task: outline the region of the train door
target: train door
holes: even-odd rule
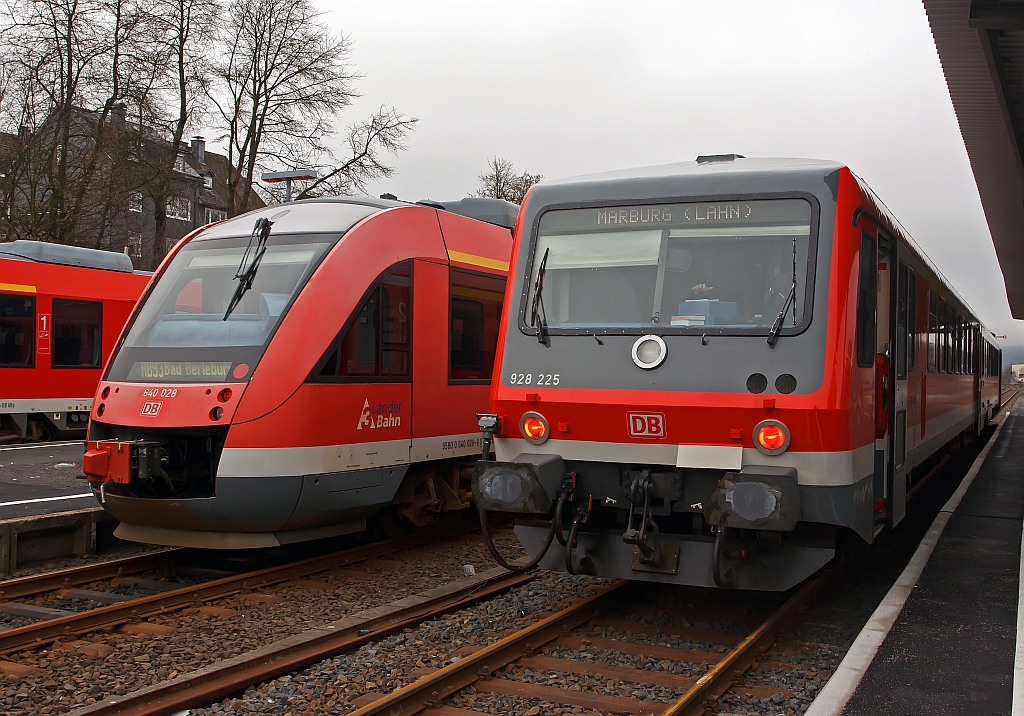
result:
[[[907,459],[907,434],[909,361],[913,335],[913,317],[911,312],[913,285],[913,273],[905,262],[899,258],[899,251],[894,249],[892,260],[896,270],[894,276],[896,294],[893,303],[894,313],[893,330],[891,342],[893,385],[892,395],[893,415],[891,435],[892,449],[891,472],[892,476],[892,522],[894,526],[901,521],[905,513],[907,472],[909,467]]]
[[[877,271],[876,346],[877,353],[875,365],[875,437],[876,477],[880,476],[884,485],[884,497],[889,508],[889,513],[893,526],[899,521],[896,517],[896,507],[897,499],[894,493],[893,466],[894,385],[896,354],[894,347],[896,302],[894,255],[895,244],[880,230],[878,236]]]

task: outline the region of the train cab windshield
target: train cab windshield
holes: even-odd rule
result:
[[[272,232],[249,289],[238,295],[238,272],[249,243],[249,237],[192,241],[177,254],[156,285],[131,328],[111,368],[110,379],[137,382],[213,382],[247,379],[290,303],[338,236],[328,235],[275,236]]]
[[[536,304],[537,274],[544,265],[541,285],[543,310],[534,321],[543,321],[549,331],[573,333],[601,330],[688,332],[711,327],[728,331],[766,333],[786,308],[779,327],[783,329],[801,326],[809,317],[807,275],[813,275],[814,210],[809,200],[799,198],[584,208],[548,211],[542,216],[534,248],[530,304]],[[531,313],[524,310],[524,323],[531,327]]]

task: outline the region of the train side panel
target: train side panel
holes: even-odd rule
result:
[[[102,368],[114,347],[120,332],[149,280],[150,275],[0,258],[0,272],[5,280],[0,285],[0,301],[4,302],[5,315],[0,364],[0,414],[8,415],[21,437],[55,435],[68,430],[84,430]]]

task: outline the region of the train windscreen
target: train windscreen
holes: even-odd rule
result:
[[[552,210],[543,214],[535,244],[529,306],[543,304],[541,318],[549,329],[575,331],[598,329],[678,329],[711,327],[765,332],[779,322],[779,329],[802,325],[806,310],[808,268],[812,257],[812,205],[805,199],[771,199],[746,201],[684,203]],[[537,275],[544,268],[541,302],[533,301]],[[526,324],[531,325],[531,311],[526,311]]]
[[[275,236],[271,233],[255,272],[244,278],[243,257],[250,246],[249,237],[191,241],[176,255],[148,297],[111,366],[110,379],[134,382],[218,382],[247,379],[288,306],[338,236],[328,235]],[[239,291],[239,283],[251,279],[249,289]]]

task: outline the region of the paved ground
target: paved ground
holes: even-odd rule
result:
[[[1024,404],[1018,404],[945,530],[897,620],[883,642],[857,690],[843,712],[843,716],[889,716],[1003,714],[1010,716],[1013,681],[1024,492],[1021,470],[1024,460]]]
[[[76,477],[82,474],[81,463],[84,447],[82,442],[67,443],[48,443],[0,447],[0,520],[91,507],[97,504],[93,497],[70,497],[90,494],[87,481]]]

